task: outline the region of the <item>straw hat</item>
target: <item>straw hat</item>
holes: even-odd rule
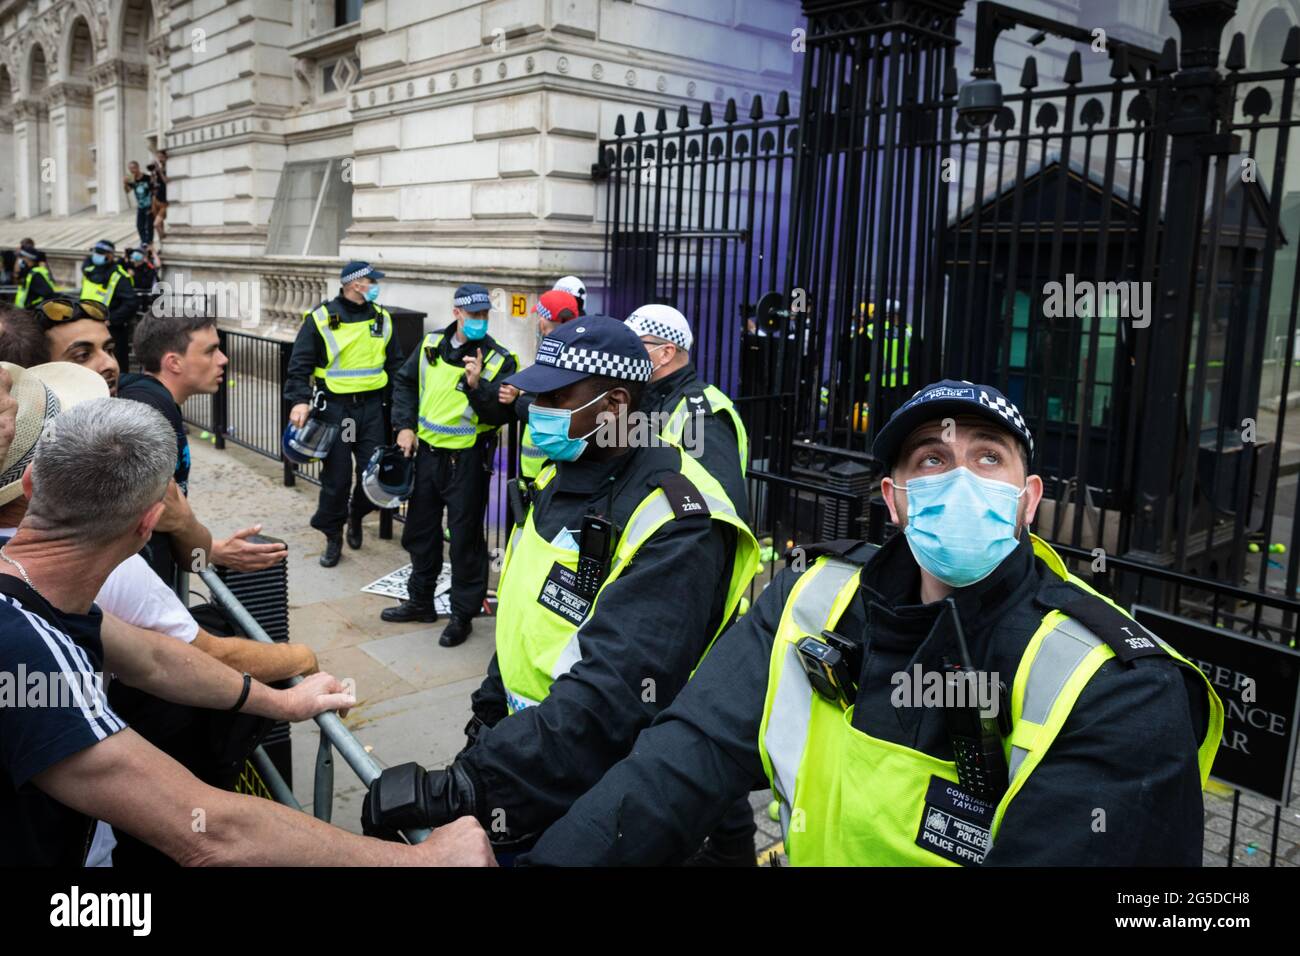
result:
[[[11,396],[18,402],[14,439],[0,464],[0,505],[7,504],[22,495],[22,475],[31,460],[46,423],[62,411],[89,400],[108,397],[108,387],[102,376],[82,366],[68,362],[51,362],[26,369],[7,362],[0,363],[12,378]]]

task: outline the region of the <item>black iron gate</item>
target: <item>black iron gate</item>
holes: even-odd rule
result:
[[[973,80],[962,87],[957,74],[959,0],[803,0],[808,20],[803,79],[796,102],[728,104],[718,125],[706,104],[694,125],[683,107],[672,130],[662,111],[650,130],[641,115],[601,145],[596,175],[606,181],[606,276],[612,312],[623,315],[647,300],[674,303],[695,323],[701,374],[738,396],[765,471],[843,492],[866,487],[876,465],[866,456],[874,428],[921,384],[943,377],[990,382],[1016,400],[1038,439],[1037,471],[1048,486],[1034,529],[1079,556],[1110,555],[1113,570],[1093,574],[1087,561],[1073,565],[1103,591],[1267,640],[1295,646],[1300,526],[1295,520],[1300,424],[1291,413],[1300,278],[1294,245],[1300,232],[1300,167],[1287,181],[1300,63],[1300,29],[1291,29],[1276,62],[1247,64],[1245,37],[1233,36],[1220,68],[1220,39],[1236,0],[1170,0],[1180,36],[1156,51],[1112,40],[1096,50],[1091,32],[987,1],[977,4]],[[998,37],[1019,28],[1078,43],[1059,76],[1041,80],[1034,55],[1004,91],[992,67]],[[1231,841],[1237,840],[1239,794],[1232,806]],[[1291,823],[1275,815],[1271,840]],[[759,508],[757,521],[781,524]]]

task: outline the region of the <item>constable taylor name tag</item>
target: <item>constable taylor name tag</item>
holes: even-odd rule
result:
[[[538,599],[543,606],[571,622],[576,626],[581,625],[589,610],[591,602],[577,592],[575,572],[556,562],[547,576]]]
[[[991,844],[991,828],[994,806],[969,795],[956,784],[933,774],[927,790],[921,823],[915,842],[919,846],[961,865],[981,864]]]

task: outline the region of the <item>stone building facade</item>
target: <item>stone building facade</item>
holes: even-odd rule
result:
[[[340,261],[357,257],[381,262],[388,275],[383,301],[430,313],[429,325],[445,320],[454,285],[471,279],[504,291],[492,333],[525,346],[525,321],[508,322],[511,303],[530,299],[566,272],[595,277],[601,266],[602,234],[592,170],[599,135],[610,135],[618,114],[736,99],[741,105],[757,94],[769,102],[798,78],[790,34],[803,20],[792,0],[242,0],[224,3],[199,0],[11,0],[0,5],[0,155],[14,155],[13,173],[0,192],[0,241],[10,245],[29,233],[51,254],[62,279],[95,237],[134,242],[134,210],[120,183],[128,160],[148,161],[151,146],[168,148],[171,206],[163,249],[167,278],[200,283],[236,282],[255,313],[241,318],[261,332],[284,335],[296,328],[303,309],[334,293]]]

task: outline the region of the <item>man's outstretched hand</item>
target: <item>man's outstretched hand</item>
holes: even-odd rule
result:
[[[270,567],[287,557],[287,547],[282,543],[258,543],[247,541],[249,537],[259,534],[262,528],[261,523],[236,532],[228,538],[213,541],[210,557],[210,563],[238,571],[255,571]]]

